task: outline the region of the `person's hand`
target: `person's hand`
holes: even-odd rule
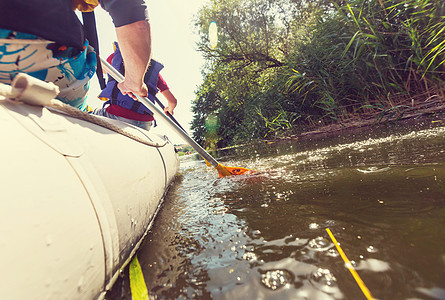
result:
[[[172,116],[173,114],[173,112],[177,105],[177,100],[174,95],[173,95],[169,89],[168,89],[161,92],[162,94],[166,99],[168,103],[168,105],[164,108],[164,112],[167,114],[168,111]]]
[[[147,97],[148,95],[148,91],[147,87],[145,83],[139,84],[128,80],[124,80],[123,82],[118,83],[118,87],[122,93],[124,95],[128,95],[137,101],[136,95],[143,97]]]
[[[167,112],[171,114],[172,116],[173,114],[173,112],[174,108],[169,106],[165,107],[164,106],[164,111],[166,115],[167,113]]]

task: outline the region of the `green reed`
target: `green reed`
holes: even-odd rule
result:
[[[288,71],[287,92],[298,95],[295,100],[311,107],[311,113],[320,119],[343,120],[367,111],[374,109],[378,115],[377,120],[382,120],[381,111],[395,112],[403,109],[403,102],[416,95],[435,90],[445,79],[445,18],[441,1],[413,0],[401,1],[379,1],[349,0],[342,6],[338,6],[314,27],[311,41],[295,50],[292,67]]]

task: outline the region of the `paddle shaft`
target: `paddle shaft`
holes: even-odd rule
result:
[[[138,101],[139,101],[151,110],[157,113],[170,127],[172,129],[185,141],[196,151],[208,162],[213,166],[216,167],[220,164],[212,156],[195,141],[179,126],[171,119],[160,109],[151,102],[148,98],[135,95]],[[118,72],[115,68],[106,61],[104,59],[100,58],[102,64],[107,73],[115,79],[119,83],[124,81],[124,76]]]
[[[166,113],[171,120],[185,132],[185,130],[175,118],[167,111]],[[159,99],[155,96],[155,100],[161,108],[162,109],[166,108],[165,107]]]

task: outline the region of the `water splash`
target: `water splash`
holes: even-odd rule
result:
[[[384,272],[390,270],[390,264],[386,262],[381,260],[371,258],[364,260],[360,261],[357,267],[355,268],[358,270],[368,270],[374,272]]]
[[[308,246],[313,250],[323,252],[321,251],[326,251],[333,246],[326,238],[322,237],[317,237],[309,241]]]
[[[327,269],[318,268],[314,273],[313,272],[311,277],[313,281],[324,286],[330,287],[334,287],[337,286],[337,281],[334,275]]]
[[[389,167],[378,167],[372,166],[374,167],[370,167],[363,169],[355,169],[359,172],[367,174],[370,173],[376,173],[385,172],[391,170],[391,168]]]
[[[338,251],[334,249],[329,249],[326,254],[329,256],[334,257],[338,257],[340,255]]]
[[[312,223],[310,224],[309,225],[309,229],[319,229],[320,227],[320,225],[316,223]]]
[[[257,255],[253,252],[245,252],[243,255],[243,259],[249,261],[256,261],[257,259]]]
[[[270,270],[263,274],[262,273],[261,279],[261,283],[267,288],[272,290],[276,290],[281,288],[292,282],[293,282],[293,275],[288,271],[284,269],[280,270]]]
[[[325,293],[328,294],[335,299],[343,299],[344,297],[338,286],[337,280],[335,276],[327,269],[319,268],[314,272],[312,274],[310,280],[315,287],[316,288]]]

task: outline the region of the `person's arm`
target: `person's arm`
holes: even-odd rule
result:
[[[162,94],[166,99],[168,103],[168,105],[164,108],[164,112],[166,113],[169,112],[172,116],[173,114],[173,112],[177,105],[177,100],[175,96],[173,95],[169,89],[168,89],[161,92]]]
[[[111,16],[116,29],[117,38],[125,66],[125,80],[117,85],[123,94],[135,94],[141,96],[148,96],[147,86],[142,82],[149,63],[151,55],[151,36],[150,25],[148,21],[147,8],[144,0],[99,0],[102,6]]]
[[[145,97],[149,94],[147,88],[143,80],[147,70],[151,55],[151,38],[150,25],[147,21],[143,20],[116,28],[116,32],[118,41],[124,62],[125,66],[125,80],[117,85],[124,95],[131,93]]]

